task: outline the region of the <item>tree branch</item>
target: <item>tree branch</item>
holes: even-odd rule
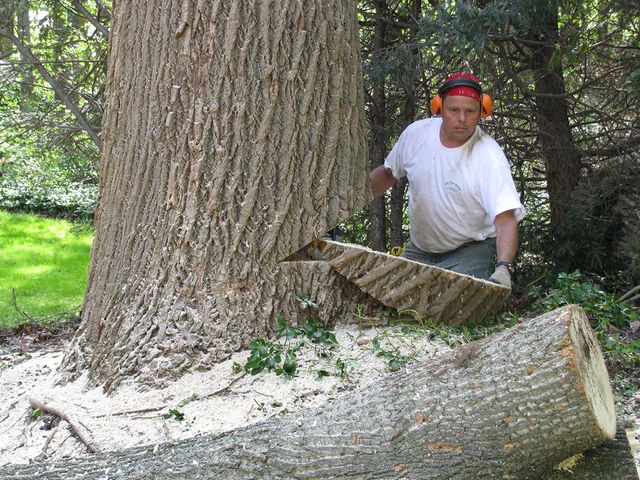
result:
[[[62,100],[64,104],[73,114],[78,122],[94,142],[100,151],[102,148],[102,143],[98,134],[88,121],[79,107],[69,96],[62,86],[49,72],[45,67],[33,54],[28,46],[24,44],[10,31],[0,27],[0,35],[9,39],[17,48],[23,56],[33,63],[33,64],[40,74]]]
[[[33,398],[29,398],[29,402],[32,408],[41,410],[41,411],[49,413],[58,417],[67,422],[72,430],[81,442],[93,453],[97,453],[98,449],[93,444],[87,440],[78,427],[69,417],[68,415],[63,412],[40,401]]]
[[[79,0],[72,0],[72,4],[107,40],[109,36],[109,30],[103,25],[83,6]]]
[[[635,151],[640,144],[640,137],[635,137],[626,140],[608,148],[596,149],[583,150],[581,153],[582,156],[587,157],[607,157],[616,155],[620,155],[631,151]]]

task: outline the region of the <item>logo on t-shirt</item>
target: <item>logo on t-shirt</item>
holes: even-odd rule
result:
[[[451,181],[447,181],[446,183],[445,181],[445,186],[449,191],[456,192],[461,192],[461,189],[455,182]]]

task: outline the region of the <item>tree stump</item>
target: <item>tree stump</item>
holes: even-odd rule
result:
[[[97,478],[210,479],[361,478],[485,479],[539,479],[549,466],[613,438],[616,429],[613,397],[599,346],[584,312],[577,306],[569,305],[455,350],[428,364],[413,365],[359,391],[351,392],[317,409],[276,418],[218,435],[202,436],[178,443],[136,448],[110,454],[18,467],[0,469],[2,478],[92,479]]]
[[[320,256],[329,262],[334,269],[358,286],[364,292],[381,301],[384,305],[400,310],[412,310],[431,322],[458,325],[473,321],[480,322],[499,311],[510,292],[508,288],[489,282],[403,258],[371,250],[360,246],[343,244],[333,241],[323,240],[316,243]]]
[[[321,322],[328,327],[334,327],[337,320],[341,323],[354,323],[356,319],[356,312],[360,311],[363,315],[371,315],[385,308],[383,304],[361,290],[347,279],[335,271],[328,262],[313,260],[303,260],[299,261],[286,261],[278,264],[273,285],[274,291],[272,297],[272,318],[283,317],[289,325],[302,324],[307,318],[313,318]],[[289,294],[282,296],[282,291]],[[302,301],[307,298],[309,302]]]

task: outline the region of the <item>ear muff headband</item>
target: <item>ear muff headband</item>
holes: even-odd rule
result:
[[[442,96],[448,91],[456,87],[463,86],[471,87],[475,90],[481,95],[483,94],[482,87],[478,83],[468,79],[462,78],[454,79],[442,85],[438,91],[438,94]]]
[[[489,94],[483,93],[482,87],[478,83],[468,79],[460,78],[449,81],[442,85],[435,96],[431,99],[431,111],[433,115],[441,115],[443,103],[444,95],[447,91],[459,86],[466,86],[474,89],[480,94],[481,112],[481,118],[485,118],[491,116],[492,112],[493,102]]]

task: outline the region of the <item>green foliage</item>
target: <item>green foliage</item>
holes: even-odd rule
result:
[[[376,352],[376,355],[385,359],[388,363],[390,370],[396,370],[411,360],[410,356],[403,354],[397,349],[392,350],[388,350],[382,347],[380,342],[380,338],[377,336],[372,339],[373,351]]]
[[[324,329],[323,325],[315,319],[310,318],[298,326],[288,326],[283,317],[278,317],[278,326],[276,332],[277,341],[262,339],[257,339],[251,342],[249,346],[250,352],[247,361],[243,364],[234,363],[233,368],[235,372],[245,371],[255,375],[265,370],[272,371],[277,375],[283,375],[288,378],[294,377],[298,369],[297,354],[304,344],[305,340],[329,350],[336,348],[338,343],[334,334]],[[309,296],[299,296],[298,299],[310,305],[315,304]],[[320,379],[330,373],[319,369],[316,373]],[[345,374],[346,366],[344,366],[341,374]],[[298,339],[302,340],[291,343]]]
[[[264,370],[273,371],[278,375],[284,375],[289,378],[294,376],[297,368],[296,357],[297,348],[287,348],[280,344],[263,339],[258,339],[251,342],[249,346],[250,354],[246,362],[242,367],[246,371],[254,375],[258,374]]]
[[[164,417],[162,418],[168,419],[172,419],[178,421],[183,421],[185,417],[185,414],[181,411],[175,408],[174,409],[170,409],[168,413],[164,415]]]
[[[330,348],[334,348],[338,345],[335,334],[324,329],[324,327],[322,323],[314,319],[309,319],[299,326],[291,327],[287,325],[283,317],[278,317],[278,328],[275,333],[279,337],[285,337],[289,339],[299,337],[307,337],[312,343],[326,346]]]
[[[554,235],[553,242],[549,243],[547,256],[564,271],[580,270],[607,276],[619,270],[626,270],[636,274],[640,272],[635,266],[634,260],[640,255],[640,217],[638,213],[640,194],[640,169],[638,159],[632,157],[611,162],[586,176],[580,181],[573,194],[574,201],[569,208],[561,230]]]
[[[95,131],[99,133],[103,109],[107,40],[80,12],[55,0],[15,1],[19,7],[5,11],[6,18],[0,18],[0,27],[11,30],[22,47],[29,50],[39,64],[57,83],[59,92],[45,78],[31,60],[5,38],[3,44],[12,47],[2,51],[2,65],[0,69],[0,208],[87,219],[92,216],[95,201],[99,152],[87,132],[80,128],[78,119],[62,101],[62,90]],[[109,12],[94,4],[86,3],[86,7],[94,18],[108,26]],[[112,3],[106,0],[105,5],[108,10]]]
[[[0,326],[9,327],[28,321],[45,322],[49,319],[62,316],[66,318],[76,315],[84,294],[93,233],[91,228],[77,229],[78,225],[66,221],[47,219],[31,215],[13,214],[0,211],[0,257],[2,265],[0,269]]]
[[[573,304],[580,305],[588,316],[604,351],[612,361],[619,363],[623,368],[640,368],[640,335],[632,335],[631,323],[640,321],[640,314],[638,310],[616,296],[605,292],[598,284],[588,278],[579,271],[575,271],[571,273],[560,273],[550,289],[546,292],[539,286],[532,287],[531,294],[538,298],[533,307],[540,312],[549,311],[564,305]]]
[[[44,171],[40,170],[41,166],[32,161],[33,170],[24,165],[11,165],[0,180],[0,208],[7,210],[44,214],[61,218],[88,220],[92,219],[97,197],[97,185],[88,183],[74,182],[69,181],[55,169],[51,169]]]

